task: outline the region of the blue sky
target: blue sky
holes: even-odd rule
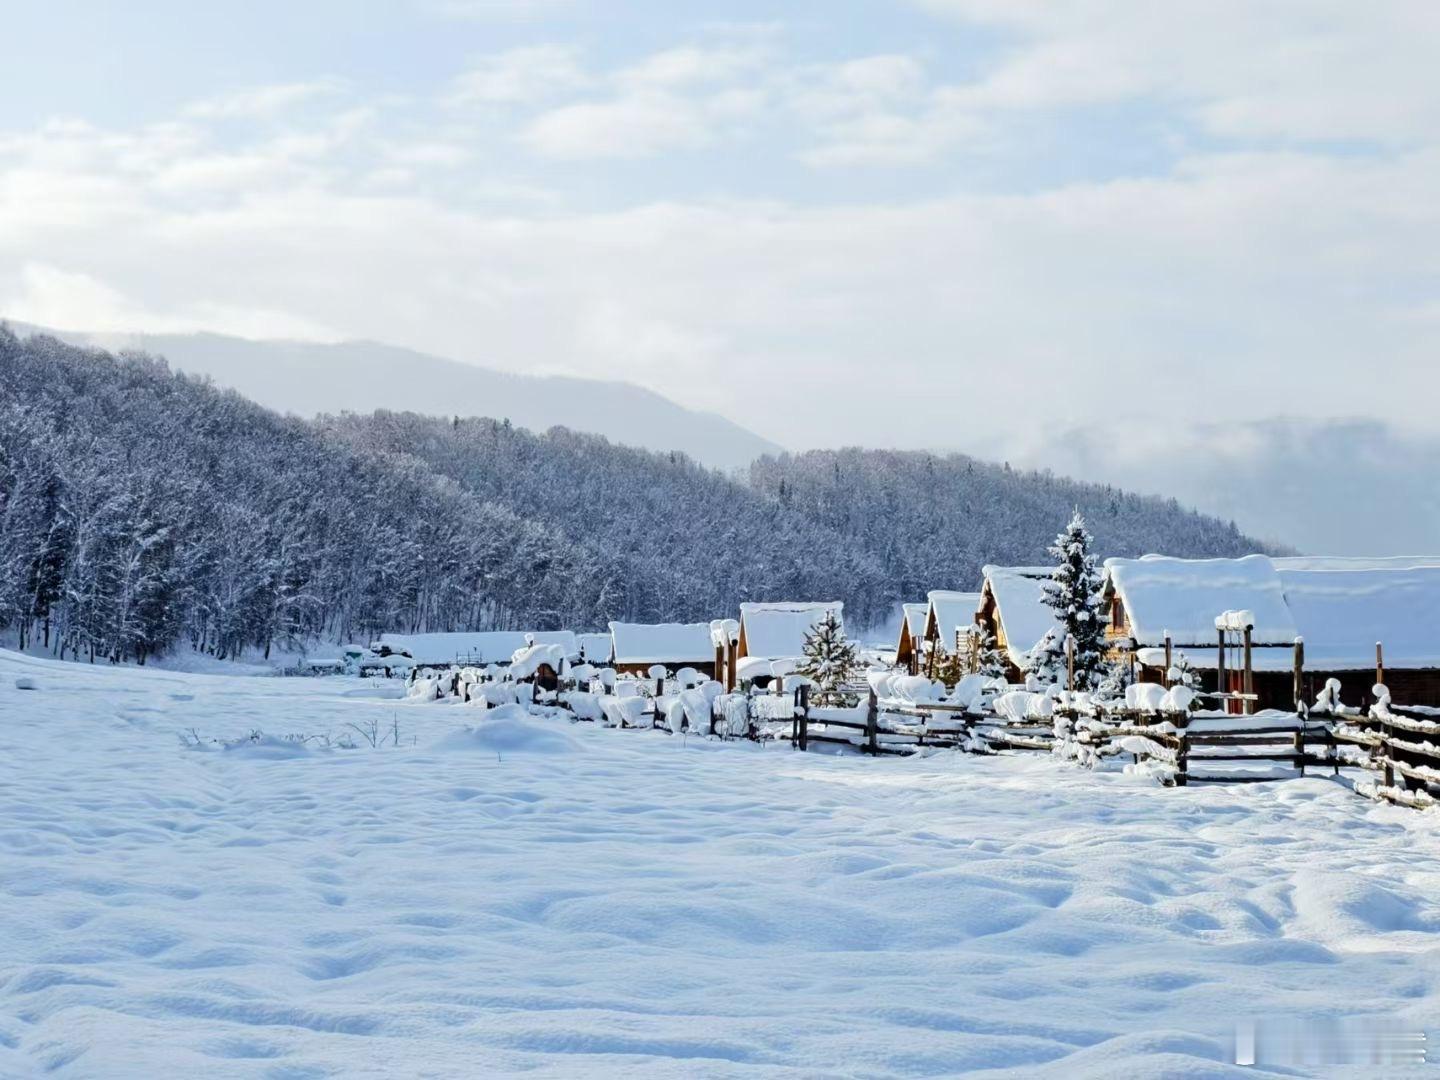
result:
[[[55,0],[6,10],[7,62],[0,70],[0,315],[74,329],[233,332],[244,336],[383,339],[509,370],[571,372],[643,382],[690,404],[720,410],[794,447],[852,441],[926,447],[1022,438],[1033,425],[1094,426],[1118,414],[1155,417],[1200,394],[1244,418],[1280,412],[1370,414],[1421,426],[1434,393],[1440,274],[1440,81],[1433,77],[1440,13],[1433,3],[1254,0],[908,0],[773,4],[459,0],[376,3],[107,3]]]

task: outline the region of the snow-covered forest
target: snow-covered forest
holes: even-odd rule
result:
[[[1233,528],[1168,502],[955,457],[851,450],[761,459],[746,477],[726,477],[679,456],[641,451],[557,428],[542,436],[491,420],[383,414],[305,421],[272,413],[239,396],[170,372],[162,360],[89,351],[0,331],[0,624],[19,643],[78,658],[140,659],[184,643],[223,658],[323,640],[367,640],[378,632],[514,627],[595,629],[611,618],[644,621],[703,619],[734,612],[742,600],[841,597],[853,626],[871,625],[926,588],[974,586],[982,562],[1035,563],[1074,506],[1083,510],[1104,554],[1233,555],[1259,547]]]

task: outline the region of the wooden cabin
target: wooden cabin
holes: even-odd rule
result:
[[[1397,705],[1440,707],[1440,557],[1296,557],[1271,559],[1303,643],[1302,694],[1311,703],[1329,678],[1341,683],[1341,700],[1353,706],[1373,703],[1372,687],[1383,681]]]
[[[895,664],[911,675],[919,674],[921,646],[925,637],[925,628],[929,607],[928,603],[902,603],[901,608],[900,628],[895,653]]]
[[[973,638],[972,631],[976,624],[977,614],[982,597],[980,593],[943,590],[932,590],[927,594],[926,615],[922,639],[929,645],[930,655],[960,653],[963,661],[969,662]]]
[[[708,622],[692,623],[645,624],[610,622],[612,664],[618,673],[648,674],[650,668],[658,664],[672,671],[690,667],[709,679],[717,676],[717,653],[712,636],[712,625]]]
[[[1054,613],[1044,602],[1043,585],[1054,573],[1051,567],[1004,567],[989,565],[982,568],[982,587],[974,621],[982,632],[988,632],[1006,661],[1008,682],[1023,682],[1023,672],[1029,661],[1031,652],[1056,628]]]
[[[765,661],[772,667],[798,661],[803,657],[805,636],[832,611],[843,628],[843,602],[793,603],[786,602],[742,603],[736,651],[736,669],[739,679],[765,685],[771,677],[761,673]]]
[[[1236,634],[1229,634],[1224,658],[1216,619],[1227,613],[1244,613],[1250,645],[1252,691],[1257,697],[1253,708],[1293,708],[1295,643],[1300,634],[1271,559],[1260,554],[1234,559],[1185,559],[1148,555],[1135,559],[1114,558],[1105,560],[1103,594],[1109,616],[1107,635],[1112,659],[1129,660],[1139,682],[1164,683],[1168,667],[1183,659],[1198,673],[1202,689],[1216,691],[1222,666],[1225,672],[1224,690],[1237,694],[1245,690],[1243,656],[1236,646]]]

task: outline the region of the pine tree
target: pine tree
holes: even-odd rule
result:
[[[938,653],[934,677],[949,687],[953,687],[969,672],[967,660],[957,649],[942,650]]]
[[[975,671],[988,678],[1007,678],[1009,669],[1006,656],[999,648],[995,636],[987,627],[977,624],[973,634],[972,646],[975,658]]]
[[[824,617],[806,632],[803,645],[803,660],[796,673],[815,683],[819,691],[814,701],[818,704],[843,704],[840,688],[854,676],[861,666],[857,646],[848,640],[834,611],[827,611]]]
[[[1106,651],[1104,622],[1101,616],[1101,580],[1091,548],[1092,538],[1078,509],[1065,529],[1048,551],[1059,561],[1048,581],[1043,584],[1043,602],[1054,611],[1058,631],[1051,637],[1044,656],[1036,658],[1048,665],[1059,677],[1056,681],[1062,685],[1067,675],[1066,638],[1073,639],[1075,688],[1082,691],[1095,690],[1102,682]]]

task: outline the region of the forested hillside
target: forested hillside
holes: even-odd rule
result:
[[[597,629],[608,619],[657,620],[732,616],[742,599],[843,598],[853,626],[883,621],[898,601],[937,587],[974,587],[982,562],[1035,562],[1076,504],[1087,513],[1105,553],[1236,554],[1256,547],[1232,528],[1161,501],[953,457],[850,451],[761,459],[745,483],[702,468],[682,456],[640,451],[558,428],[540,436],[502,423],[382,413],[307,421],[275,415],[235,394],[169,371],[161,360],[78,350],[47,338],[20,339],[0,329],[0,626],[72,657],[142,658],[184,642],[219,656],[325,640],[366,640],[379,631],[494,627]]]
[[[965,456],[877,450],[845,449],[761,458],[750,469],[751,486],[789,511],[837,530],[874,559],[890,594],[922,599],[928,589],[979,587],[980,570],[986,563],[1029,565],[1050,562],[1045,550],[1076,507],[1083,512],[1100,554],[1126,557],[1155,551],[1181,557],[1237,555],[1265,549],[1229,524],[1181,507],[1176,500],[1137,495],[1107,485],[1087,484],[1041,472],[1020,472]]]

